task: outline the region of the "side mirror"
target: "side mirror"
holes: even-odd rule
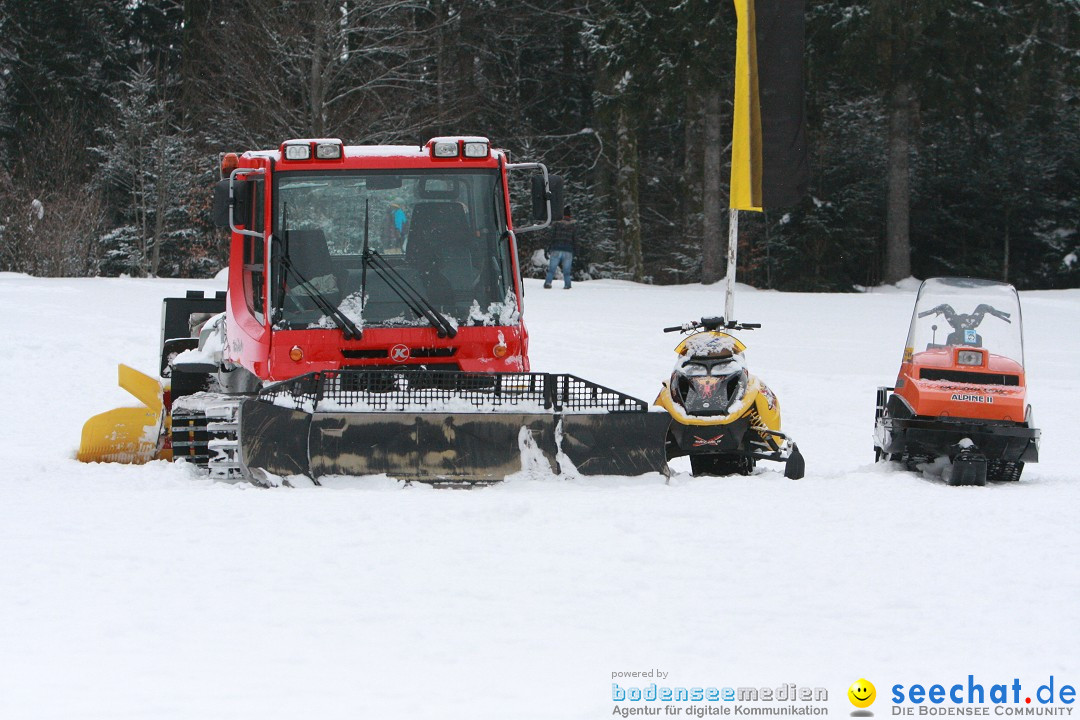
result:
[[[229,186],[231,181],[227,178],[217,182],[214,187],[213,196],[212,221],[215,226],[221,228],[229,228]]]
[[[213,201],[212,220],[215,226],[223,228],[230,228],[230,184],[232,184],[233,195],[232,202],[233,213],[232,218],[236,224],[245,226],[249,224],[251,213],[251,183],[246,181],[238,181],[234,183],[229,179],[222,179],[215,184]]]
[[[515,228],[516,233],[524,233],[542,230],[548,227],[553,220],[560,219],[562,215],[562,179],[557,176],[550,175],[546,167],[541,163],[508,163],[504,166],[508,172],[523,170],[530,171],[531,219],[533,224]]]
[[[548,223],[547,208],[548,193],[544,189],[544,176],[535,175],[531,178],[532,220],[536,223]],[[551,174],[548,178],[548,190],[550,194],[551,212],[551,221],[562,219],[564,208],[563,193],[564,184],[562,176]]]

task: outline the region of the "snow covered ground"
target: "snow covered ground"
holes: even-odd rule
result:
[[[0,396],[6,400],[0,438],[0,718],[485,718],[587,719],[611,717],[613,672],[660,669],[671,686],[827,687],[832,716],[851,712],[845,689],[862,676],[878,685],[877,716],[890,715],[889,688],[895,683],[997,683],[1080,685],[1080,472],[1077,468],[1080,330],[1080,290],[1023,293],[1030,398],[1043,433],[1041,459],[1018,484],[962,489],[871,462],[874,388],[894,380],[914,298],[913,288],[846,295],[789,294],[739,288],[737,318],[765,323],[762,330],[744,334],[750,365],[775,391],[807,461],[807,478],[792,482],[767,463],[750,478],[603,478],[590,482],[531,477],[472,491],[434,490],[374,478],[347,487],[263,490],[208,482],[181,466],[80,465],[73,458],[85,418],[131,400],[115,383],[116,362],[156,370],[161,297],[220,282],[112,279],[41,279],[0,274]],[[534,370],[571,372],[651,400],[671,369],[676,338],[660,328],[723,310],[723,286],[650,287],[612,281],[578,283],[568,292],[529,280],[526,298]]]

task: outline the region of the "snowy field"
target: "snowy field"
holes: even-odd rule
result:
[[[807,457],[806,479],[791,482],[767,462],[751,478],[695,479],[686,474],[577,481],[522,476],[496,487],[465,491],[407,487],[376,477],[346,487],[266,490],[212,483],[179,465],[82,465],[73,460],[83,420],[131,399],[115,385],[117,362],[156,371],[161,297],[221,282],[113,279],[39,279],[3,273],[0,277],[0,394],[6,402],[0,451],[0,718],[155,718],[599,719],[612,716],[612,672],[661,669],[669,686],[825,686],[832,716],[848,716],[847,686],[863,676],[878,685],[877,717],[889,716],[888,688],[895,683],[1009,682],[1080,684],[1080,470],[1077,465],[1080,387],[1080,290],[1022,293],[1031,402],[1042,433],[1041,463],[1028,467],[1020,484],[962,488],[871,462],[874,389],[895,380],[915,287],[845,295],[788,294],[739,288],[736,317],[765,327],[743,335],[751,368],[779,394],[786,427]],[[723,286],[648,287],[612,281],[578,283],[568,292],[529,280],[525,302],[534,371],[572,372],[651,401],[671,369],[677,336],[660,328],[723,311]]]

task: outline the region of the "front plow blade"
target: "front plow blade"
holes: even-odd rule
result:
[[[82,462],[115,462],[133,464],[142,464],[155,459],[167,459],[168,452],[159,450],[158,442],[163,420],[163,391],[160,381],[121,363],[118,367],[118,384],[143,403],[143,407],[117,408],[94,416],[84,423],[77,459]]]
[[[533,444],[554,469],[554,432],[548,417],[522,414],[457,414],[435,413],[394,415],[390,414],[339,414],[316,415],[313,419],[310,446],[311,471],[315,476],[384,474],[401,479],[440,482],[491,483],[519,471],[522,466],[520,440],[523,430],[530,436]]]
[[[668,418],[666,413],[649,413],[644,402],[572,376],[541,374],[488,374],[392,371],[341,371],[308,375],[272,387],[241,405],[239,421],[240,456],[247,471],[260,469],[277,476],[304,475],[309,477],[385,475],[399,479],[446,484],[480,484],[497,482],[526,468],[548,468],[553,472],[577,475],[638,475],[649,472],[667,472],[664,444]]]
[[[580,475],[639,475],[650,472],[668,473],[665,449],[665,440],[670,418],[667,413],[642,412],[640,413],[574,414],[563,415],[561,419],[561,450]]]
[[[316,479],[325,476],[363,476],[384,474],[398,479],[453,483],[494,483],[521,469],[521,438],[523,430],[531,437],[531,443],[555,471],[555,432],[549,416],[511,413],[486,414],[412,413],[375,412],[363,413],[307,413],[249,399],[242,404],[240,414],[240,446],[245,467],[261,469],[278,476],[303,475]]]

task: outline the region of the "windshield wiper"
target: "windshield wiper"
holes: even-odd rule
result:
[[[370,265],[415,315],[426,318],[437,329],[439,337],[456,337],[457,330],[444,315],[440,313],[430,301],[414,287],[376,251],[369,249],[369,204],[366,200],[365,207],[364,241],[362,255],[361,298],[362,308],[365,301],[367,269]]]
[[[304,288],[307,295],[324,315],[329,316],[343,332],[346,339],[355,340],[362,340],[362,331],[339,308],[334,307],[332,303],[293,266],[287,252],[283,254],[281,264],[296,280]]]
[[[362,332],[340,309],[336,307],[312,284],[298,271],[292,263],[289,252],[289,229],[287,225],[287,205],[283,210],[283,224],[286,228],[283,232],[283,246],[279,263],[305,290],[307,294],[322,313],[330,318],[343,332],[345,339],[354,340],[362,340]],[[284,305],[285,284],[283,279],[279,308]]]
[[[436,328],[439,337],[447,337],[454,338],[457,334],[457,328],[422,294],[414,287],[378,252],[370,249],[365,249],[363,260],[365,267],[369,264],[379,275],[383,280],[415,314],[428,320]]]

